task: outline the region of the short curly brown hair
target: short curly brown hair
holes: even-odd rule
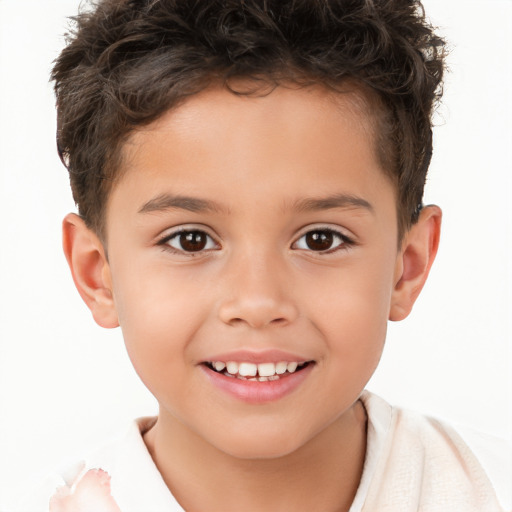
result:
[[[320,84],[336,89],[349,81],[358,85],[378,103],[376,146],[383,167],[397,185],[398,232],[403,234],[417,219],[432,150],[432,113],[441,91],[446,46],[427,21],[421,2],[417,0],[99,0],[73,19],[74,27],[68,35],[68,43],[56,61],[52,73],[57,98],[58,124],[57,140],[59,153],[69,172],[74,199],[86,224],[100,235],[104,235],[104,213],[108,195],[119,172],[121,147],[135,127],[150,123],[188,97],[214,84],[228,85],[232,78],[243,78],[266,84],[293,83],[301,85]]]

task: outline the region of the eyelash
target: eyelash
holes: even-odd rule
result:
[[[156,243],[164,250],[169,251],[173,253],[192,257],[198,254],[202,254],[213,250],[217,250],[220,246],[207,232],[201,229],[188,228],[183,228],[166,235]],[[356,243],[344,234],[331,228],[323,227],[318,227],[305,232],[290,246],[298,250],[309,251],[321,255],[331,254],[341,250],[345,250]],[[205,246],[195,251],[182,248],[173,247],[169,242],[178,239],[183,235],[187,236],[206,236]],[[339,243],[334,247],[330,247],[323,250],[315,250],[309,247],[296,247],[302,239],[304,239],[309,235],[316,235],[320,235],[319,243],[322,243],[322,237],[328,242],[334,243],[337,239]],[[190,239],[190,243],[194,243],[194,239]]]

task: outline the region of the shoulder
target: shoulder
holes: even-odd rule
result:
[[[17,511],[46,512],[75,511],[73,496],[85,495],[99,499],[102,506],[112,505],[105,510],[128,512],[144,510],[173,512],[182,510],[174,499],[164,482],[146,447],[142,436],[155,422],[157,418],[141,418],[132,422],[126,430],[97,449],[86,455],[83,459],[47,477],[30,495],[21,502]]]
[[[498,498],[506,510],[512,510],[512,446],[509,441],[486,434],[477,431],[464,426],[455,425],[456,431],[474,454],[486,473],[496,491]]]
[[[410,496],[401,501],[417,500],[423,510],[445,510],[435,503],[450,502],[453,509],[497,511],[501,510],[496,497],[497,491],[502,505],[510,508],[508,489],[501,484],[508,478],[504,473],[507,463],[507,450],[505,442],[492,442],[484,436],[479,437],[479,447],[469,441],[468,436],[463,437],[454,428],[442,421],[407,410],[391,406],[375,395],[365,391],[361,398],[368,414],[368,445],[367,460],[372,472],[371,482],[368,486],[368,495],[383,503],[396,493]],[[386,510],[381,504],[379,510]]]

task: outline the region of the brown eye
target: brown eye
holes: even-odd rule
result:
[[[336,231],[328,229],[319,229],[315,230],[312,230],[306,233],[294,243],[293,248],[318,252],[329,252],[350,245],[350,242],[347,237]]]
[[[197,230],[192,230],[188,231],[181,231],[172,235],[163,242],[178,251],[191,253],[216,248],[216,244],[208,234],[203,231]]]
[[[315,251],[324,251],[329,250],[332,246],[334,237],[332,232],[324,231],[308,232],[305,237],[305,241],[308,248]]]
[[[207,240],[207,234],[200,232],[190,232],[188,233],[181,233],[179,238],[181,246],[185,251],[192,252],[203,250],[206,246]]]

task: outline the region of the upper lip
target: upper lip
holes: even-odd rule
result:
[[[305,358],[299,355],[276,349],[268,349],[259,351],[249,350],[238,350],[216,354],[202,362],[214,362],[218,361],[225,362],[231,361],[236,362],[247,362],[256,364],[274,362],[272,363],[287,362],[296,362],[300,363],[310,361],[310,358]]]

